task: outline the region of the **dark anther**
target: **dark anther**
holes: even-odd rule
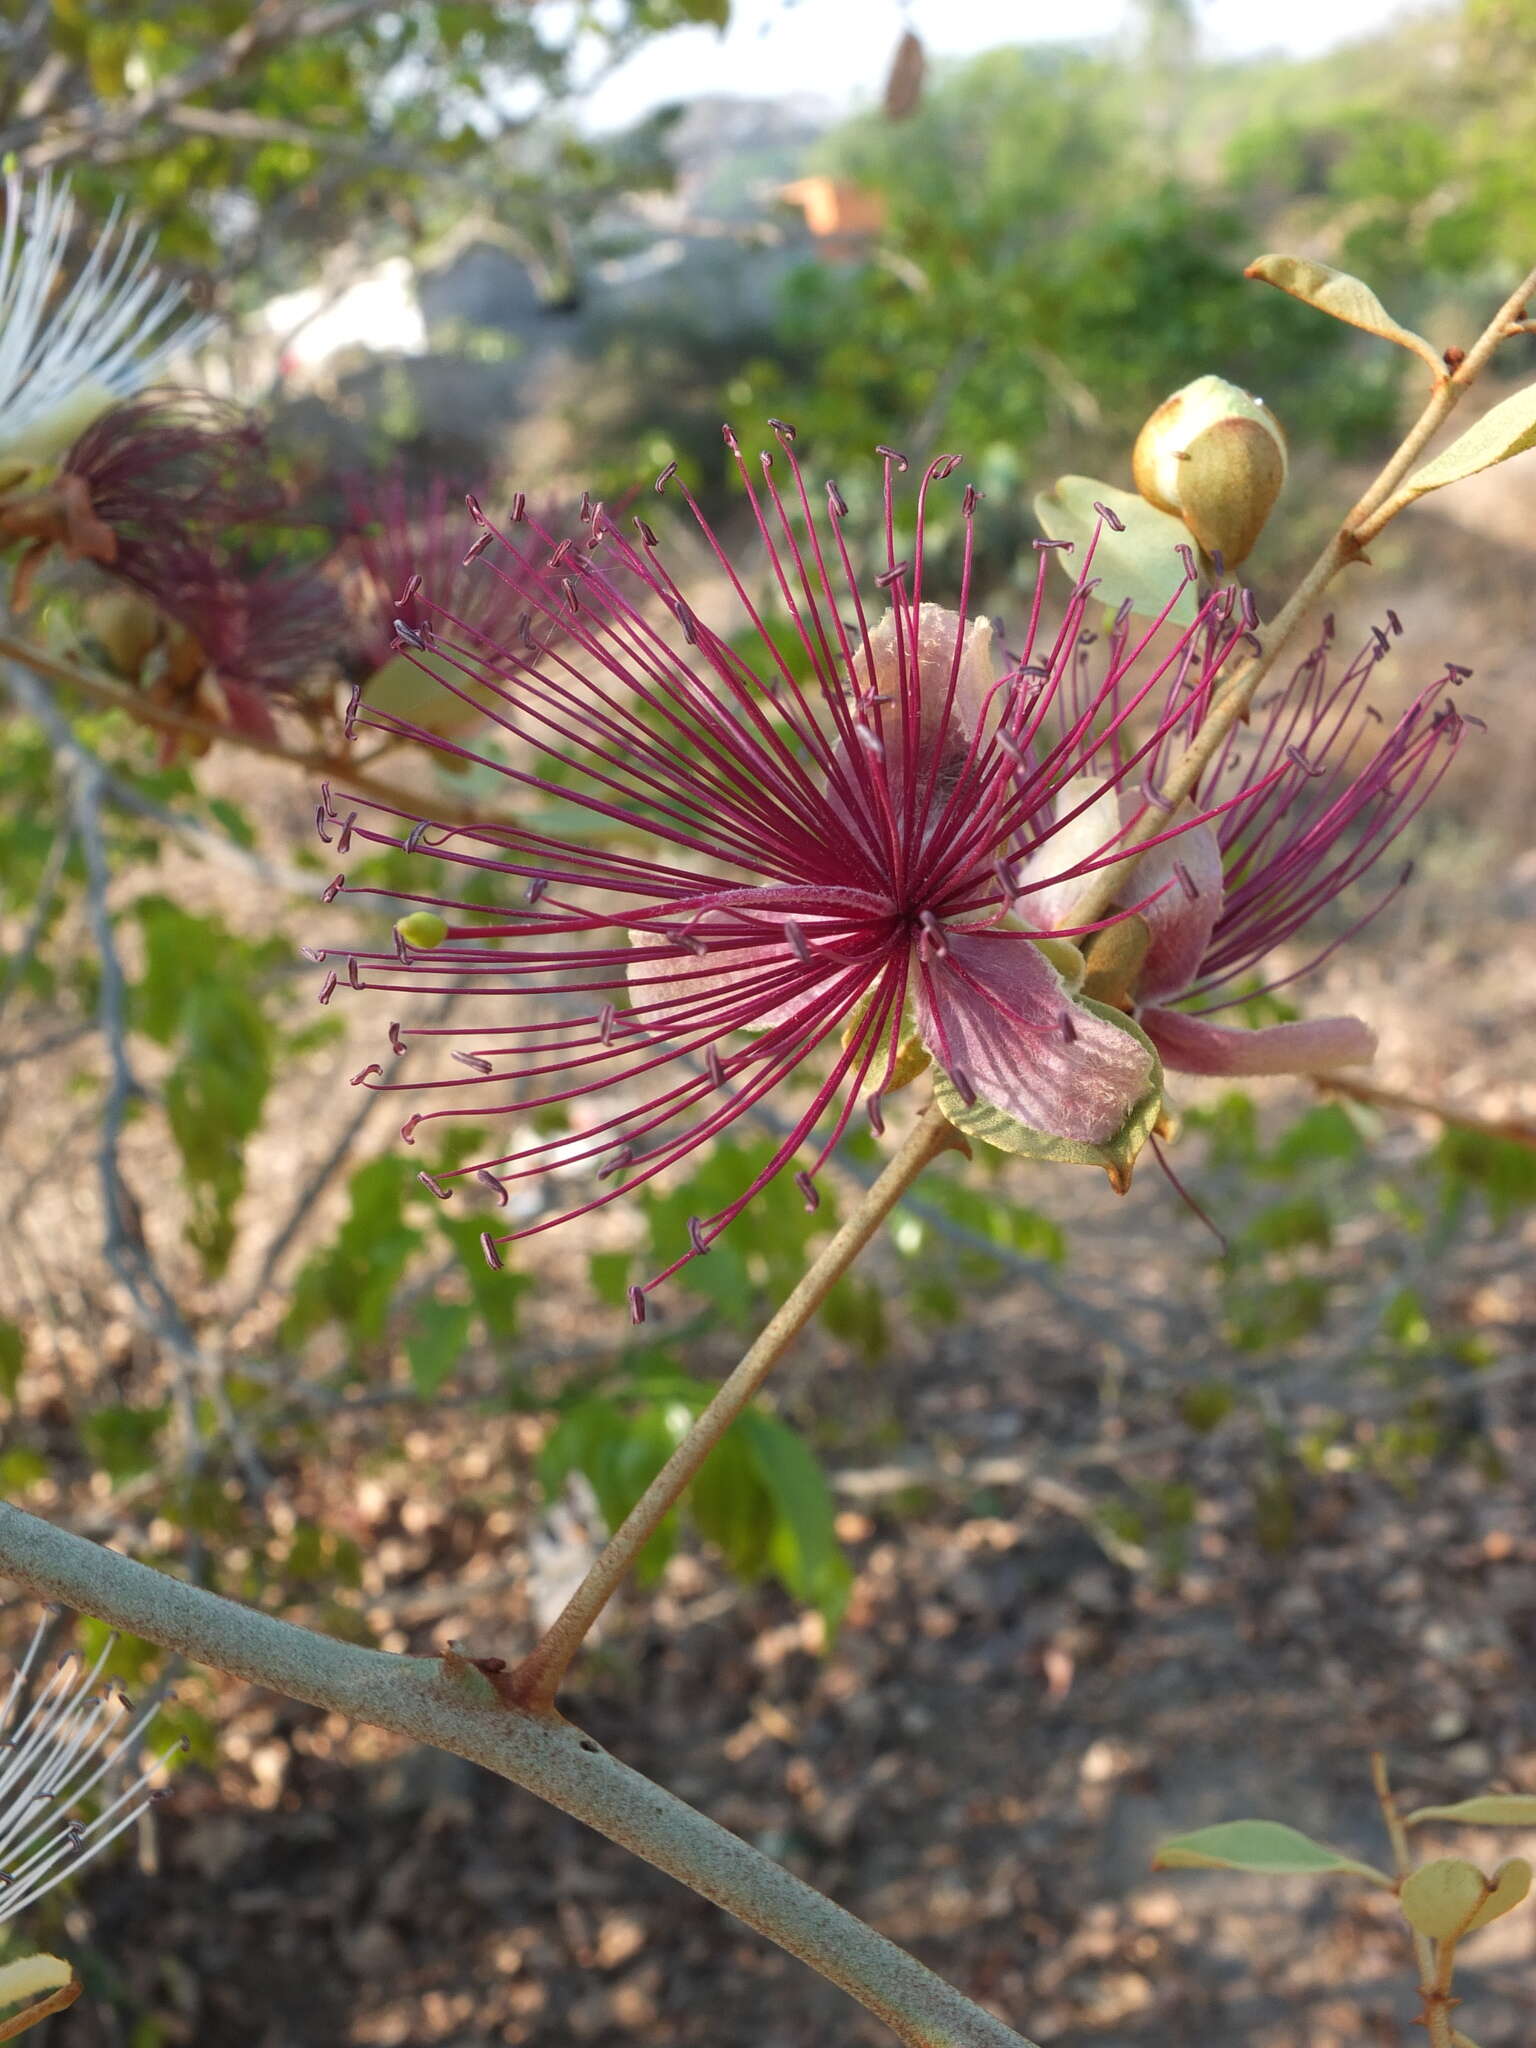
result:
[[[1404,865],[1399,878],[1399,887],[1406,887],[1414,877],[1416,864],[1412,860]]]
[[[1193,550],[1189,545],[1180,543],[1176,549],[1181,559],[1187,582],[1195,582],[1198,578],[1198,571]]]
[[[697,624],[695,616],[689,606],[679,598],[674,607],[676,616],[686,642],[691,645],[697,644]]]
[[[1152,778],[1149,776],[1141,782],[1141,790],[1147,801],[1154,807],[1165,812],[1173,810],[1173,804],[1160,790]]]
[[[509,514],[509,523],[519,524],[524,522],[526,514],[526,492],[519,491],[514,494]]]
[[[322,963],[328,956],[326,949],[316,949],[306,944],[300,947],[301,954],[304,958],[314,963]]]
[[[422,590],[422,578],[418,572],[409,577],[396,602],[403,610]]]
[[[573,579],[567,576],[561,579],[561,589],[570,610],[576,613],[580,608],[577,590]]]
[[[1474,672],[1471,668],[1457,664],[1447,662],[1445,670],[1447,680],[1456,685],[1470,678]]]
[[[348,816],[343,825],[336,843],[338,854],[344,854],[350,850],[352,831],[357,819],[357,814],[354,810]]]
[[[502,1271],[504,1263],[496,1243],[489,1231],[481,1234],[480,1242],[482,1251],[487,1263],[493,1271]]]
[[[347,708],[344,718],[344,735],[350,741],[356,738],[355,720],[362,703],[362,685],[359,681],[352,686]]]
[[[478,524],[485,524],[485,516],[478,500],[472,493],[467,493],[465,497],[465,504],[472,519]]]
[[[883,589],[893,586],[909,573],[910,565],[906,560],[895,564],[885,571],[877,575],[874,580],[877,587]]]
[[[731,423],[727,422],[722,424],[722,438],[725,445],[733,454],[739,454],[739,442]]]
[[[969,1107],[974,1105],[977,1099],[977,1093],[967,1072],[959,1066],[952,1066],[947,1070],[950,1079],[965,1106]]]
[[[338,985],[338,976],[332,971],[325,978],[318,993],[318,1002],[322,1005],[328,1005]]]
[[[997,734],[997,742],[1000,748],[1017,766],[1025,763],[1027,750],[1023,744],[1012,734],[1000,728]]]
[[[474,541],[461,559],[461,566],[467,567],[489,548],[496,535],[488,529]]]
[[[507,1206],[508,1198],[506,1187],[499,1178],[487,1169],[482,1167],[476,1170],[475,1179],[478,1184],[494,1195],[499,1205]]]
[[[525,900],[530,905],[535,905],[547,890],[548,886],[548,877],[543,875],[536,875],[529,880],[525,893]]]
[[[326,829],[327,817],[325,806],[321,804],[317,804],[315,813],[317,834],[325,844],[332,844],[331,838]]]
[[[811,964],[812,955],[810,947],[803,930],[797,922],[788,918],[783,925],[786,941],[797,959],[803,964]]]
[[[550,557],[548,565],[551,570],[562,568],[571,558],[574,552],[574,545],[568,537],[559,542]]]
[[[1259,622],[1256,600],[1250,587],[1243,586],[1240,592],[1240,615],[1244,628],[1250,633],[1257,629]]]
[[[608,1045],[612,1043],[617,1023],[617,1010],[611,1002],[605,1004],[599,1015],[598,1022],[600,1039],[603,1044]]]
[[[1064,1041],[1069,1044],[1075,1042],[1077,1037],[1077,1029],[1070,1011],[1064,1010],[1060,1016],[1060,1025],[1061,1035]]]
[[[410,949],[402,933],[396,928],[392,933],[396,958],[402,963],[409,964],[411,957]]]
[[[1075,543],[1065,539],[1038,538],[1033,541],[1033,547],[1038,551],[1058,551],[1069,553],[1074,551]]]
[[[1372,627],[1372,635],[1373,651],[1378,659],[1384,657],[1390,649],[1390,640],[1388,634],[1381,626]]]
[[[1321,627],[1321,638],[1322,644],[1327,645],[1331,643],[1335,636],[1336,627],[1335,616],[1330,612],[1324,616]]]
[[[355,955],[349,955],[347,961],[347,975],[349,986],[357,991],[365,987],[360,975],[357,959]]]
[[[1115,635],[1123,633],[1129,626],[1134,610],[1133,600],[1126,598],[1117,609],[1113,620],[1112,629]]]
[[[1217,547],[1210,551],[1210,558],[1215,574],[1219,577],[1225,574],[1225,560],[1223,551]]]
[[[896,463],[899,473],[905,473],[909,466],[908,458],[900,452],[884,445],[877,445],[874,451],[881,459]]]
[[[946,481],[960,465],[964,458],[959,452],[936,457],[930,464],[928,473],[931,480],[937,482]]]
[[[424,1116],[418,1112],[407,1119],[400,1129],[400,1136],[402,1141],[412,1145],[415,1141],[415,1132]]]
[[[518,622],[518,632],[523,644],[532,649],[537,649],[538,643],[532,628],[532,617],[530,612],[526,610],[520,614]]]
[[[1403,629],[1400,619],[1393,609],[1388,608],[1385,615],[1388,628],[1394,637],[1401,636]]]
[[[410,829],[402,849],[408,853],[414,853],[420,850],[429,827],[427,821],[420,821]]]
[[[717,1047],[711,1043],[706,1052],[706,1065],[711,1083],[716,1088],[724,1088],[726,1084],[726,1076],[721,1056]]]
[[[994,862],[993,871],[999,889],[1005,900],[1011,900],[1017,889],[1017,879],[1006,859],[999,858]]]
[[[430,1173],[423,1171],[417,1174],[418,1182],[439,1200],[451,1199],[452,1190],[444,1187],[438,1179]]]
[[[666,465],[659,474],[653,487],[657,494],[664,493],[666,486],[677,473],[677,465],[675,461]]]
[[[1314,778],[1326,773],[1326,763],[1310,764],[1296,745],[1288,745],[1285,750],[1286,758],[1305,775]]]
[[[321,902],[327,904],[331,903],[345,886],[345,873],[336,875],[332,881],[322,893]]]
[[[704,1235],[701,1220],[696,1216],[690,1216],[687,1225],[689,1238],[695,1255],[706,1255],[710,1249],[710,1244]]]
[[[802,1196],[806,1210],[811,1213],[818,1209],[820,1200],[819,1193],[809,1173],[803,1171],[795,1174],[795,1184]]]
[[[578,523],[585,524],[591,522],[593,507],[589,491],[583,489],[578,511]]]
[[[1110,507],[1099,501],[1094,501],[1093,509],[1110,529],[1117,533],[1124,531],[1124,523]]]
[[[427,643],[423,633],[397,616],[393,623],[395,640],[417,651],[424,651]]]
[[[658,544],[657,537],[654,531],[644,519],[636,514],[634,523],[646,548],[655,548]]]
[[[626,1171],[633,1162],[634,1158],[633,1147],[625,1145],[610,1163],[599,1170],[596,1177],[601,1181],[613,1178]]]
[[[350,1077],[349,1085],[356,1087],[362,1085],[375,1076],[382,1076],[383,1068],[377,1064],[370,1064],[357,1073]]]
[[[494,1072],[493,1062],[479,1055],[455,1049],[451,1055],[453,1059],[483,1076],[488,1076]]]
[[[865,1107],[871,1127],[877,1136],[884,1136],[885,1126],[879,1093],[877,1093],[870,1095],[867,1099]]]
[[[848,517],[848,505],[836,482],[829,479],[826,485],[826,493],[829,511],[834,517],[843,518]]]
[[[631,1285],[628,1290],[628,1305],[632,1323],[638,1326],[646,1321],[646,1303],[643,1289],[637,1285]]]
[[[975,509],[983,494],[979,492],[973,484],[967,483],[962,500],[962,517],[970,518],[974,514]]]
[[[948,945],[942,924],[930,909],[924,909],[919,915],[918,921],[925,937],[937,959],[945,959],[948,954]]]
[[[796,437],[796,430],[793,425],[781,419],[770,417],[768,421],[769,426],[781,440],[787,443],[793,443]]]
[[[397,1057],[405,1056],[409,1049],[402,1035],[400,1024],[398,1020],[392,1020],[389,1025],[388,1038],[392,1053]]]
[[[1199,892],[1198,887],[1189,869],[1181,860],[1174,863],[1174,872],[1182,891],[1188,900],[1194,903],[1198,898]]]

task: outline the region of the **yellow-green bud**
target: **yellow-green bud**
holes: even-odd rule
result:
[[[1143,425],[1132,454],[1133,477],[1139,494],[1158,509],[1180,517],[1206,553],[1220,552],[1227,567],[1238,565],[1251,552],[1286,479],[1286,448],[1282,431],[1265,403],[1224,379],[1208,375],[1192,382],[1160,405]]]
[[[434,912],[417,911],[397,921],[394,930],[411,946],[419,950],[431,950],[440,945],[446,937],[448,928],[444,919]]]

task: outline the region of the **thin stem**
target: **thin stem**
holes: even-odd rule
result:
[[[429,799],[355,766],[351,758],[320,747],[298,749],[154,702],[142,693],[79,662],[68,661],[11,634],[0,632],[0,657],[8,657],[39,676],[73,689],[93,702],[120,711],[137,722],[158,730],[231,745],[283,763],[305,773],[343,778],[347,787],[409,817],[418,814],[424,801],[430,801],[433,819],[448,825],[476,823],[476,811],[434,790]]]
[[[1378,1751],[1372,1753],[1370,1761],[1372,1780],[1391,1845],[1394,1872],[1400,1884],[1414,1867],[1406,1827],[1389,1780],[1385,1755]],[[1426,1997],[1433,1978],[1433,1951],[1430,1939],[1413,1928],[1412,1935],[1421,1989]]]
[[[559,1687],[584,1638],[656,1529],[734,1421],[745,1410],[769,1374],[922,1170],[946,1149],[968,1150],[961,1135],[930,1105],[921,1112],[903,1144],[722,1385],[604,1548],[559,1616],[510,1679],[511,1695],[531,1712],[551,1714]]]
[[[1332,1073],[1315,1081],[1320,1093],[1339,1096],[1383,1110],[1430,1116],[1448,1127],[1467,1131],[1536,1151],[1536,1123],[1524,1118],[1488,1118],[1432,1098],[1380,1087]]]
[[[200,1663],[483,1765],[586,1823],[735,1915],[846,1991],[912,2048],[1032,2048],[1022,2036],[954,1990],[912,1957],[736,1837],[609,1755],[595,1741],[558,1719],[521,1712],[497,1691],[506,1674],[497,1660],[400,1657],[325,1637],[167,1576],[8,1505],[0,1503],[0,1570],[37,1592]]]
[[[1362,559],[1362,544],[1411,500],[1392,501],[1392,510],[1374,522],[1425,446],[1484,369],[1536,288],[1534,268],[1507,300],[1454,371],[1437,383],[1427,404],[1401,444],[1345,518],[1266,631],[1262,652],[1221,689],[1191,744],[1163,780],[1163,794],[1171,811],[1191,796],[1201,776],[1236,721],[1245,715],[1259,689],[1313,604],[1344,565]],[[1106,915],[1139,856],[1132,852],[1125,859],[1097,871],[1070,914],[1072,924],[1090,924]]]

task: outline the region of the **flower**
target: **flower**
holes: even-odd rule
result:
[[[1381,628],[1341,676],[1330,665],[1332,623],[1293,675],[1224,736],[1203,773],[1203,802],[1225,787],[1220,811],[1176,841],[1165,841],[1138,857],[1123,890],[1142,902],[1130,944],[1124,927],[1089,944],[1086,987],[1135,1014],[1169,1069],[1208,1075],[1318,1073],[1373,1058],[1376,1036],[1358,1017],[1327,1017],[1248,1028],[1207,1021],[1216,1014],[1289,985],[1311,972],[1374,917],[1408,879],[1408,869],[1358,918],[1301,965],[1260,980],[1272,955],[1377,863],[1436,787],[1470,723],[1443,694],[1470,672],[1452,664],[1372,746],[1370,736],[1384,721],[1366,696],[1374,672],[1401,627],[1389,611],[1390,634]],[[1129,792],[1083,781],[1062,799],[1077,810],[1068,830],[1086,844],[1103,841],[1107,818],[1128,818]],[[1151,794],[1173,756],[1198,737],[1211,710],[1209,693],[1194,689],[1184,719],[1169,721],[1147,764]],[[1047,907],[1055,907],[1059,892],[1046,887]]]
[[[457,737],[496,715],[495,698],[477,698],[458,677],[459,689],[439,687],[450,679],[423,649],[402,651],[395,622],[416,630],[425,618],[420,592],[429,589],[434,604],[484,640],[500,643],[531,629],[532,606],[505,561],[498,576],[479,574],[465,556],[463,497],[439,477],[413,484],[399,471],[382,478],[354,479],[346,487],[349,513],[356,530],[344,590],[351,620],[354,651],[370,711],[390,714],[439,736]],[[560,524],[555,507],[536,507],[534,517],[544,526]],[[572,526],[573,533],[591,521],[589,503]],[[554,629],[545,625],[540,636],[547,641]]]
[[[98,1684],[116,1638],[110,1637],[88,1670],[72,1652],[44,1679],[37,1670],[47,1624],[42,1618],[0,1707],[0,1928],[100,1853],[161,1794],[151,1785],[170,1750],[114,1790],[110,1787],[158,1711],[158,1701],[136,1711],[121,1693]],[[0,1968],[0,2007],[63,1988],[72,1980],[69,1966],[52,1957],[30,1956]],[[71,1817],[71,1811],[95,1795],[99,1805],[91,1818]]]
[[[154,242],[114,209],[73,281],[61,289],[65,255],[74,219],[74,204],[67,180],[56,185],[46,173],[28,196],[19,172],[5,176],[5,219],[0,231],[0,471],[22,472],[56,457],[103,408],[141,388],[175,354],[199,346],[214,329],[212,319],[183,318],[184,288],[162,280],[152,261]]]
[[[1046,733],[1076,687],[1092,550],[1058,632],[1043,629],[1044,551],[1023,655],[998,667],[992,623],[970,614],[975,490],[964,490],[957,608],[929,601],[926,502],[960,462],[942,456],[922,474],[910,547],[898,551],[896,485],[906,458],[883,449],[883,568],[858,573],[836,484],[816,514],[786,425],[756,484],[727,428],[774,600],[770,616],[687,490],[678,485],[717,565],[732,615],[717,628],[681,592],[643,518],[632,541],[590,504],[582,540],[558,539],[519,502],[503,531],[475,506],[474,573],[515,582],[528,609],[526,631],[503,647],[424,595],[396,640],[430,662],[444,689],[493,707],[495,751],[429,735],[355,694],[351,722],[430,744],[505,793],[473,824],[441,824],[326,788],[317,821],[327,842],[398,849],[422,862],[419,893],[336,879],[325,893],[402,905],[392,949],[345,952],[349,985],[394,994],[453,993],[452,1021],[390,1025],[392,1057],[448,1052],[459,1065],[413,1084],[366,1067],[356,1084],[424,1095],[401,1135],[449,1117],[510,1123],[508,1150],[421,1177],[441,1197],[462,1181],[509,1207],[513,1185],[553,1169],[597,1176],[561,1213],[482,1240],[493,1266],[503,1244],[612,1201],[688,1155],[801,1072],[816,1047],[836,1048],[763,1172],[718,1214],[694,1218],[676,1262],[630,1295],[638,1317],[648,1290],[709,1244],[805,1146],[811,1157],[796,1179],[813,1207],[816,1175],[861,1101],[879,1131],[882,1098],[931,1054],[941,1070],[939,1102],[956,1123],[1036,1156],[1099,1162],[1121,1186],[1158,1110],[1158,1062],[1138,1026],[1083,993],[1070,912],[1038,913],[1044,887],[1068,888],[1128,851],[1192,829],[1138,796],[1107,850],[1083,846],[1060,796],[1094,763],[1133,792],[1167,719],[1133,745],[1127,722],[1174,673],[1215,677],[1243,637],[1244,621],[1221,626],[1214,598],[1142,685],[1125,686],[1148,641],[1120,641],[1099,685]],[[575,1132],[540,1133],[541,1112],[575,1110]],[[1171,610],[1184,585],[1170,555]]]
[[[201,393],[159,389],[105,411],[69,448],[55,481],[0,508],[0,537],[29,539],[35,554],[53,545],[96,563],[104,574],[142,593],[182,633],[163,651],[161,694],[196,699],[233,727],[266,738],[275,737],[269,697],[290,692],[339,648],[344,631],[340,602],[332,585],[315,569],[255,561],[254,544],[268,539],[285,514],[285,495],[268,465],[264,430],[251,412]]]

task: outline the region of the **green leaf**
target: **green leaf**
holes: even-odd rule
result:
[[[1154,1855],[1155,1868],[1221,1868],[1276,1875],[1314,1875],[1338,1873],[1362,1876],[1390,1887],[1394,1880],[1378,1869],[1338,1853],[1288,1825],[1265,1820],[1247,1819],[1213,1825],[1164,1842]]]
[[[1443,360],[1429,341],[1395,321],[1368,286],[1354,276],[1316,261],[1279,254],[1267,254],[1247,266],[1245,275],[1272,285],[1336,319],[1395,342],[1424,358],[1439,378],[1444,372]]]
[[[1491,467],[1536,446],[1536,383],[1501,401],[1441,453],[1411,475],[1401,489],[1413,499]]]
[[[789,1592],[822,1613],[830,1636],[838,1626],[852,1585],[852,1572],[835,1536],[833,1495],[822,1470],[804,1440],[780,1420],[756,1410],[748,1410],[736,1425],[743,1435],[754,1468],[773,1507],[774,1519],[768,1546],[769,1562]]]
[[[433,1396],[453,1373],[462,1356],[467,1341],[472,1313],[470,1304],[432,1300],[419,1304],[404,1343],[412,1384],[426,1398]]]
[[[1075,582],[1101,519],[1095,505],[1103,504],[1119,518],[1124,530],[1118,533],[1105,524],[1094,549],[1090,574],[1101,580],[1098,594],[1111,612],[1127,597],[1138,614],[1154,619],[1180,591],[1168,618],[1176,625],[1192,624],[1198,610],[1198,595],[1187,578],[1179,547],[1191,547],[1191,536],[1181,521],[1160,511],[1135,494],[1089,477],[1069,475],[1058,478],[1051,491],[1034,498],[1035,517],[1048,538],[1074,542],[1074,553],[1061,555],[1063,569]]]
[[[25,1358],[25,1342],[21,1331],[16,1323],[0,1318],[0,1393],[9,1401],[14,1399]]]
[[[1079,1006],[1137,1039],[1151,1056],[1151,1078],[1148,1088],[1130,1111],[1120,1130],[1102,1144],[1037,1132],[985,1100],[965,1101],[948,1075],[936,1069],[933,1098],[942,1115],[963,1133],[1005,1152],[1049,1163],[1097,1165],[1105,1169],[1119,1192],[1128,1188],[1133,1165],[1154,1129],[1162,1109],[1163,1072],[1156,1050],[1141,1027],[1120,1011],[1081,996]]]
[[[1414,1810],[1405,1816],[1405,1825],[1417,1825],[1431,1820],[1472,1826],[1508,1826],[1536,1828],[1536,1796],[1512,1794],[1483,1794],[1450,1805],[1429,1806]]]

